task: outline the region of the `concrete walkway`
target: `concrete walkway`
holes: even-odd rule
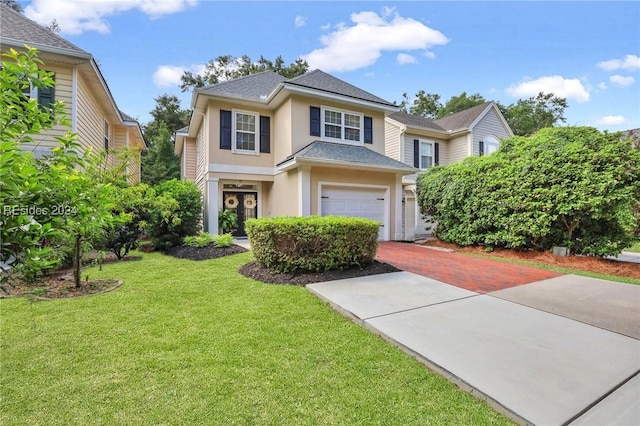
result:
[[[513,285],[510,277],[496,285],[472,291],[473,285],[452,285],[430,277],[408,272],[387,274],[307,285],[309,290],[344,314],[390,341],[463,388],[486,400],[492,406],[522,424],[551,425],[640,425],[640,286],[631,285],[572,275],[556,276]],[[448,263],[450,277],[456,276],[453,265],[462,268],[465,276],[478,265],[470,264],[466,256],[447,253],[461,263]],[[485,265],[481,268],[490,267],[501,273],[500,265]]]

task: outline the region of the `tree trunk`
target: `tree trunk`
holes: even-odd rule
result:
[[[75,285],[76,289],[81,287],[81,236],[77,235],[75,239],[73,258],[73,272]]]

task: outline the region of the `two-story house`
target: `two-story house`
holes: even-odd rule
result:
[[[188,126],[176,133],[175,153],[181,157],[183,179],[195,182],[203,194],[204,207],[203,224],[207,232],[218,234],[218,213],[225,208],[237,213],[240,223],[234,235],[244,236],[244,220],[255,217],[326,215],[341,215],[371,218],[380,222],[380,240],[402,239],[402,194],[403,176],[416,172],[415,168],[385,155],[385,117],[398,109],[391,103],[319,70],[316,70],[288,80],[274,72],[266,71],[194,90],[191,103],[192,115]]]
[[[494,101],[484,103],[437,120],[430,119],[400,112],[393,113],[386,117],[385,134],[386,147],[385,154],[390,157],[423,171],[434,165],[449,165],[460,161],[469,156],[490,154],[498,148],[501,139],[512,137],[513,133]],[[429,235],[432,224],[423,219],[416,201],[416,174],[411,174],[403,177],[404,200],[403,205],[403,239],[411,240]]]
[[[146,148],[139,122],[120,111],[92,55],[5,5],[0,3],[0,52],[5,54],[9,49],[22,50],[26,44],[39,50],[38,57],[43,61],[45,70],[54,73],[55,87],[46,89],[34,88],[24,95],[37,98],[39,103],[47,105],[58,100],[64,101],[67,116],[71,122],[71,130],[78,135],[78,139],[83,151],[90,147],[96,150],[108,149],[112,154],[125,147],[131,149],[134,159],[128,168],[131,182],[140,182],[140,152]],[[69,129],[63,126],[57,126],[34,137],[35,141],[22,147],[33,151],[37,157],[42,157],[58,144],[54,137],[63,135]],[[115,157],[110,155],[110,162],[116,162]]]

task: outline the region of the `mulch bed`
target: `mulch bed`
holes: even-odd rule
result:
[[[282,273],[274,274],[270,273],[268,269],[260,267],[256,262],[251,262],[242,266],[238,271],[242,275],[264,283],[292,285],[304,285],[313,283],[352,278],[381,274],[400,271],[400,269],[385,263],[375,261],[372,263],[361,267],[357,266],[342,270],[333,270],[322,272],[294,273]]]
[[[246,248],[237,245],[233,245],[226,247],[218,247],[213,244],[208,245],[208,246],[200,248],[199,247],[181,246],[173,247],[164,251],[164,254],[178,258],[199,261],[213,259],[235,254],[246,252]]]
[[[455,252],[471,253],[503,258],[530,261],[556,266],[622,277],[626,277],[640,279],[640,265],[631,263],[618,261],[592,256],[575,256],[575,255],[563,257],[555,256],[550,251],[521,250],[498,248],[488,253],[484,247],[462,247],[435,239],[430,239],[421,244],[423,245],[449,249]]]

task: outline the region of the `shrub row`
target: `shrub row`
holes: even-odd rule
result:
[[[462,245],[478,245],[520,248],[548,249],[555,245],[568,246],[575,253],[601,256],[618,254],[638,238],[638,209],[640,205],[640,151],[620,135],[603,133],[588,127],[544,128],[532,137],[514,137],[503,141],[498,151],[486,157],[472,157],[458,164],[430,169],[418,178],[418,200],[423,214],[431,217],[438,223],[435,232],[440,239]]]
[[[308,217],[285,217],[250,219],[246,221],[245,227],[255,259],[260,266],[267,268],[273,273],[310,271],[319,272],[334,269],[343,269],[356,265],[365,265],[373,262],[376,254],[379,223],[368,219],[332,216],[312,216]]]

